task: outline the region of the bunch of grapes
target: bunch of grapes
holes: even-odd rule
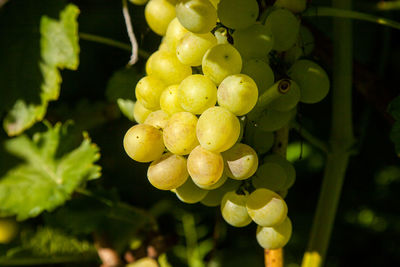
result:
[[[253,221],[258,225],[256,235],[258,243],[265,249],[275,249],[283,247],[289,241],[293,226],[287,215],[288,209],[284,199],[296,176],[294,168],[282,155],[269,153],[274,143],[274,132],[288,124],[295,114],[298,102],[313,103],[321,101],[329,92],[329,79],[324,70],[314,62],[305,59],[313,50],[313,37],[309,30],[301,25],[298,14],[306,8],[306,0],[279,0],[260,14],[257,0],[151,0],[146,4],[145,15],[148,25],[155,33],[164,36],[158,50],[151,55],[146,64],[146,75],[137,83],[135,93],[137,101],[134,108],[134,117],[138,124],[129,129],[124,138],[124,149],[131,158],[139,162],[150,162],[147,173],[148,180],[156,188],[173,192],[182,201],[188,203],[200,203],[211,207],[220,206],[222,215],[226,222],[235,227],[245,227]],[[142,5],[145,1],[131,0]]]

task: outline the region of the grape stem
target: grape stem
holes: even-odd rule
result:
[[[327,160],[324,172],[324,176],[317,207],[312,227],[308,246],[303,258],[302,267],[317,267],[322,266],[325,258],[331,234],[343,183],[349,161],[354,140],[352,118],[352,72],[353,68],[352,37],[352,23],[350,19],[335,18],[333,30],[334,53],[333,72],[332,95],[332,115],[330,145],[331,149],[327,155]],[[333,0],[333,8],[351,9],[351,0]]]
[[[134,33],[128,6],[127,1],[128,0],[122,0],[122,10],[127,30],[127,31],[131,45],[131,49],[132,49],[130,61],[129,60],[128,65],[134,65],[138,60],[139,59],[138,54],[138,45],[136,37]]]

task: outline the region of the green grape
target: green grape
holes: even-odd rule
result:
[[[203,34],[197,34],[189,32],[181,39],[177,46],[176,51],[177,57],[183,64],[193,66],[200,66],[202,63],[202,59],[207,50],[213,46],[217,44],[217,40],[215,36],[210,32]]]
[[[226,193],[230,191],[234,191],[238,189],[241,183],[240,181],[231,179],[227,179],[225,183],[221,186],[213,190],[209,191],[205,197],[201,202],[204,205],[210,207],[215,207],[220,205],[223,198]]]
[[[158,51],[162,51],[161,50],[157,50],[157,51],[152,54],[150,56],[147,60],[145,66],[145,70],[147,75],[149,76],[153,74],[152,63],[152,62],[154,58],[154,56],[156,53]],[[161,42],[159,49],[162,45],[162,44]]]
[[[216,29],[214,33],[215,36],[217,40],[218,45],[219,44],[229,44],[228,39],[228,32],[226,28],[221,27],[221,28]]]
[[[157,77],[161,80],[167,85],[178,84],[184,79],[188,76],[192,74],[192,70],[191,67],[183,64],[179,61],[174,52],[166,51],[161,51],[159,50],[153,54],[149,60],[149,64],[146,69],[153,75]]]
[[[276,0],[274,4],[274,6],[287,9],[294,13],[298,13],[303,12],[306,8],[307,0]]]
[[[0,218],[0,244],[7,244],[9,243],[17,236],[18,232],[18,225],[16,221],[12,219],[4,218]]]
[[[196,74],[186,77],[181,83],[178,89],[178,97],[181,107],[185,110],[195,114],[201,114],[207,109],[214,106],[217,101],[217,89],[214,83],[206,76],[200,74]]]
[[[310,30],[304,26],[300,26],[300,29],[298,37],[295,45],[291,48],[285,52],[284,57],[285,62],[291,65],[299,59],[299,58],[310,55],[314,49],[314,38]]]
[[[301,97],[301,94],[300,89],[296,82],[289,80],[283,80],[289,84],[286,85],[290,87],[289,91],[273,101],[269,104],[268,108],[279,111],[283,112],[285,111],[289,111],[294,108],[295,108]],[[281,80],[276,83],[277,84],[282,85],[282,80]]]
[[[221,213],[225,221],[229,224],[235,227],[242,227],[246,226],[251,223],[252,220],[248,214],[246,207],[247,195],[238,195],[235,191],[231,191],[226,193],[223,198],[221,202]]]
[[[265,25],[271,29],[273,36],[274,40],[274,44],[273,49],[280,51],[285,51],[291,48],[296,42],[299,31],[300,25],[299,21],[293,13],[288,10],[284,9],[278,9],[271,12],[267,18]]]
[[[195,147],[189,155],[187,163],[187,168],[191,177],[196,184],[200,186],[210,186],[218,182],[218,181],[222,176],[224,167],[224,163],[221,154],[209,151],[205,149],[200,146]]]
[[[271,227],[265,227],[259,226],[257,227],[256,238],[260,246],[266,249],[272,250],[281,248],[285,246],[289,240],[291,236],[292,232],[292,225],[290,220],[287,216],[286,219],[281,224]]]
[[[153,161],[150,165],[147,172],[147,176],[149,181],[152,185],[158,189],[163,190],[170,190],[179,187],[185,183],[189,176],[186,166],[187,165],[187,161],[184,157],[170,153],[165,153],[162,157],[157,160]]]
[[[256,83],[258,88],[259,94],[260,95],[273,85],[274,83],[275,77],[274,79],[274,74],[271,68],[267,63],[262,60],[258,59],[251,59],[253,60],[245,61],[243,64],[242,73],[247,75],[251,77]]]
[[[132,263],[125,265],[125,267],[157,267],[159,266],[157,262],[157,261],[152,258],[148,257],[144,257],[146,258],[141,258]]]
[[[218,3],[221,1],[219,0],[210,0],[211,4],[217,9]]]
[[[323,69],[317,64],[309,60],[297,60],[291,67],[288,72],[289,77],[295,81],[299,85],[301,92],[301,96],[300,100],[301,102],[310,104],[318,102],[325,98],[329,91],[330,85],[329,77]]]
[[[289,111],[282,112],[270,109],[266,109],[262,114],[257,123],[258,127],[260,130],[268,132],[275,131],[281,128],[287,124],[288,124],[290,120],[294,117],[296,110],[296,109]]]
[[[209,0],[181,0],[176,6],[176,15],[181,24],[189,31],[195,33],[205,33],[209,32],[216,26],[217,18],[217,13],[215,8]]]
[[[135,105],[134,106],[133,114],[134,118],[137,123],[144,123],[147,117],[152,111],[146,108],[140,101],[136,101]]]
[[[283,199],[286,198],[286,197],[288,193],[288,189],[280,191],[277,191],[277,192]]]
[[[221,0],[218,6],[217,10],[218,14],[218,18],[220,19],[221,23],[230,28],[235,29],[242,29],[246,28],[255,23],[258,17],[259,13],[259,9],[258,4],[256,0]]]
[[[149,1],[147,0],[129,0],[132,4],[139,5],[143,5],[147,3]]]
[[[205,54],[202,60],[202,70],[204,74],[209,77],[212,81],[218,85],[223,81],[227,76],[240,73],[242,66],[242,61],[241,57],[239,53],[232,45],[228,44],[219,44],[210,48]]]
[[[222,152],[229,149],[235,144],[238,139],[240,132],[240,123],[237,117],[226,109],[222,107],[212,107],[203,112],[203,114],[201,115],[197,124],[196,131],[197,137],[202,147],[208,150],[215,152]]]
[[[255,149],[258,154],[264,154],[270,150],[273,146],[274,142],[274,136],[273,132],[269,132],[263,131],[257,128],[254,128],[252,136],[249,139],[249,145]]]
[[[137,84],[135,90],[136,99],[142,103],[144,107],[150,110],[155,110],[159,109],[160,96],[163,91],[166,87],[164,83],[155,76],[144,76]]]
[[[145,18],[151,30],[153,30],[156,34],[161,35],[165,35],[168,26],[170,22],[174,19],[175,15],[175,7],[169,1],[165,0],[150,0],[147,4],[145,8]]]
[[[286,204],[284,200],[276,193],[268,189],[264,188],[258,188],[250,194],[246,203],[247,210],[249,215],[255,223],[261,226],[267,227],[271,227],[279,224],[283,222],[286,218],[288,209]]]
[[[174,18],[170,23],[168,27],[165,36],[165,40],[161,44],[165,43],[171,51],[175,51],[179,43],[186,33],[188,33],[188,30],[182,26],[177,18]]]
[[[183,202],[191,204],[196,203],[202,200],[206,195],[208,191],[203,189],[202,189],[195,184],[191,178],[190,176],[183,185],[175,189],[176,193],[176,194],[179,199]]]
[[[258,169],[255,175],[252,179],[253,187],[260,188],[267,188],[276,192],[286,190],[294,184],[296,174],[295,170],[292,164],[284,158],[278,155],[269,155],[264,158],[264,162]]]
[[[197,117],[192,114],[188,112],[180,112],[172,115],[164,129],[163,133],[163,137],[165,145],[169,151],[175,154],[182,155],[186,155],[190,153],[199,143],[196,137],[196,126],[198,122]]]
[[[228,178],[226,174],[224,172],[220,178],[217,182],[211,185],[205,185],[195,184],[199,187],[206,190],[213,190],[218,188],[224,184]]]
[[[250,146],[240,143],[236,143],[233,147],[226,151],[222,153],[223,158],[225,166],[224,170],[228,177],[238,180],[243,180],[248,178],[252,176],[256,172],[258,165],[258,157],[255,151]]]
[[[164,129],[168,122],[170,115],[165,112],[162,110],[156,110],[158,111],[151,112],[147,117],[144,123],[145,124],[151,125],[160,130]]]
[[[130,128],[125,135],[123,142],[124,148],[129,157],[136,161],[141,162],[150,162],[160,158],[164,150],[164,145],[163,141],[162,134],[159,130],[154,127],[150,125],[143,124],[139,124]]]
[[[162,110],[171,115],[175,113],[182,112],[186,111],[181,107],[179,100],[178,93],[179,84],[174,84],[176,85],[171,85],[166,88],[162,93],[160,97],[160,106]]]
[[[218,88],[218,94],[217,92],[219,106],[223,107],[238,116],[244,115],[251,111],[256,104],[258,99],[258,89],[256,84],[253,79],[248,76],[244,74],[236,74],[227,77],[222,81]]]
[[[261,24],[256,23],[244,29],[236,30],[233,35],[234,43],[235,48],[239,51],[242,57],[247,59],[267,57],[269,52],[271,51],[274,43],[272,35],[271,29]]]

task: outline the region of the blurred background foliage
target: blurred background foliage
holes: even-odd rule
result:
[[[243,229],[229,227],[221,218],[218,208],[208,208],[198,204],[190,205],[182,203],[172,193],[155,190],[146,180],[146,165],[132,161],[124,152],[122,142],[125,131],[134,123],[121,114],[117,102],[122,106],[134,98],[134,85],[144,74],[144,57],[133,67],[126,67],[130,55],[130,51],[80,39],[79,66],[76,70],[62,69],[58,101],[49,102],[45,118],[51,125],[72,120],[67,134],[76,148],[82,140],[82,132],[87,131],[93,143],[97,144],[101,155],[97,163],[102,168],[100,180],[81,180],[87,187],[78,186],[64,206],[50,208],[36,217],[19,223],[19,237],[7,245],[0,244],[0,265],[51,264],[55,266],[99,266],[99,261],[93,241],[99,233],[105,236],[115,249],[122,254],[129,250],[137,253],[144,245],[154,242],[166,247],[159,250],[168,252],[159,259],[166,266],[166,257],[171,266],[263,266],[263,250],[255,243],[255,224]],[[389,101],[400,93],[400,31],[365,22],[354,21],[354,54],[358,73],[371,75],[355,75],[353,96],[355,130],[358,142],[347,173],[327,259],[326,266],[400,266],[400,162],[389,136],[393,121],[386,111]],[[78,18],[79,32],[110,38],[128,44],[128,39],[121,9],[121,1],[91,0],[60,1],[50,0],[10,0],[0,10],[0,72],[14,64],[15,53],[24,55],[18,75],[19,87],[12,87],[4,81],[11,77],[2,77],[0,87],[2,97],[19,90],[24,98],[38,89],[34,75],[42,75],[37,68],[34,74],[28,66],[37,66],[39,49],[37,38],[40,18],[45,14],[56,19],[66,3],[74,3],[81,10]],[[302,139],[298,133],[291,131],[287,158],[294,163],[297,171],[297,180],[286,199],[294,229],[292,239],[285,248],[286,267],[298,267],[306,246],[319,192],[325,159],[324,154]],[[315,105],[300,105],[298,120],[300,126],[325,141],[329,137],[330,115],[330,97]],[[305,24],[311,28],[318,42],[314,57],[330,74],[332,18],[313,17],[304,19]],[[141,49],[150,53],[157,49],[161,39],[146,26],[143,7],[129,5],[135,32]],[[397,1],[355,0],[353,9],[400,21],[400,9]],[[3,152],[0,156],[0,174],[4,175],[18,160]],[[45,131],[48,126],[38,123],[27,131],[28,136]],[[17,23],[32,27],[30,37],[14,30]],[[310,6],[328,6],[331,2],[326,0],[312,0]],[[0,139],[4,144],[10,140],[5,131],[0,130]],[[9,103],[1,108],[2,120],[11,106]],[[29,191],[19,191],[22,201]],[[157,218],[158,230],[154,225],[153,218]]]

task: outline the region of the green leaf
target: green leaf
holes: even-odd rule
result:
[[[133,117],[134,112],[134,108],[135,102],[129,99],[125,99],[119,98],[117,101],[118,106],[124,116],[126,116],[129,120],[134,121],[134,115]]]
[[[65,7],[64,1],[58,0],[44,0],[40,1],[29,0],[25,1],[13,1],[4,7],[0,16],[0,25],[7,25],[7,27],[0,27],[0,36],[8,36],[0,39],[0,83],[4,87],[0,91],[0,112],[8,111],[2,125],[9,136],[17,135],[30,127],[36,122],[42,120],[46,112],[49,101],[58,99],[61,81],[60,69],[66,68],[76,70],[79,63],[78,24],[76,20],[80,10],[75,6],[70,4]]]
[[[100,177],[100,167],[94,164],[100,157],[98,147],[94,145],[86,134],[78,147],[69,147],[73,144],[70,140],[76,138],[68,132],[69,124],[63,125],[57,123],[54,127],[48,126],[48,131],[35,134],[31,140],[26,134],[6,141],[4,145],[6,150],[12,155],[22,160],[22,162],[6,172],[0,179],[0,216],[5,216],[16,215],[18,220],[24,220],[31,217],[35,217],[45,210],[50,211],[61,205],[67,200],[77,187],[89,180]]]

